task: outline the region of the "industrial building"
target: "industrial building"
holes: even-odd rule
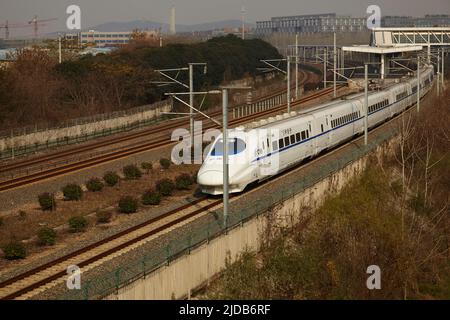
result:
[[[259,36],[269,35],[273,33],[316,33],[339,32],[355,32],[367,30],[367,17],[361,17],[357,18],[348,16],[339,16],[334,13],[325,13],[327,14],[303,15],[278,17],[274,17],[267,21],[258,21],[256,24],[255,34]],[[381,27],[445,27],[450,26],[450,15],[426,15],[423,17],[397,16],[385,16],[381,18]]]
[[[260,21],[256,22],[256,28],[255,33],[261,36],[268,35],[272,33],[314,33],[339,32],[352,32],[363,31],[366,27],[366,18],[355,18],[348,16],[338,16],[334,13],[330,13],[326,14],[306,15],[275,17],[268,21]]]
[[[386,16],[382,17],[381,22],[381,27],[446,27],[450,26],[450,15],[426,15],[423,17],[399,16]]]
[[[79,35],[79,40],[81,44],[94,44],[98,46],[107,46],[122,45],[127,44],[130,40],[133,33],[132,31],[122,32],[102,32],[91,30],[87,32],[81,32]],[[147,37],[151,38],[159,36],[157,31],[143,31]]]

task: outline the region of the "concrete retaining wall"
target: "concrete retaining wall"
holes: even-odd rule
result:
[[[16,148],[27,146],[31,146],[35,144],[44,144],[53,141],[62,140],[68,137],[74,137],[88,135],[104,130],[108,130],[118,128],[140,121],[146,121],[154,119],[163,113],[171,111],[171,104],[169,100],[168,102],[158,104],[153,108],[149,106],[149,108],[141,107],[143,111],[128,115],[114,118],[110,118],[106,115],[104,120],[70,126],[62,128],[58,128],[35,132],[11,137],[7,137],[0,139],[0,151],[10,149],[12,145]]]
[[[228,234],[219,237],[194,249],[187,255],[181,257],[150,274],[121,288],[115,293],[107,297],[108,300],[120,300],[137,299],[141,300],[164,299],[177,299],[189,297],[192,290],[208,283],[211,278],[221,272],[224,268],[227,256],[234,262],[242,251],[248,248],[252,250],[259,250],[268,222],[276,220],[278,224],[289,226],[300,221],[300,218],[311,214],[320,207],[328,196],[338,193],[350,180],[360,174],[366,168],[370,154],[378,156],[391,152],[397,140],[393,139],[380,146],[371,153],[349,164],[342,169],[292,197],[276,207],[271,213],[262,214],[228,232]]]

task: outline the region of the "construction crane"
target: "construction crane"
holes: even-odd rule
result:
[[[38,29],[40,26],[44,26],[47,25],[42,23],[46,22],[55,21],[59,19],[55,18],[48,19],[38,20],[38,16],[36,14],[31,21],[28,22],[29,25],[33,25],[34,29],[34,38],[36,39],[38,36]]]
[[[10,29],[15,28],[22,28],[29,27],[29,25],[28,24],[20,23],[9,23],[9,22],[7,19],[4,24],[0,24],[0,29],[5,29],[5,35],[4,39],[7,40],[9,39],[10,33]]]

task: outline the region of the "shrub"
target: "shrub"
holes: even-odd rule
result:
[[[192,181],[192,177],[190,175],[186,174],[182,174],[178,176],[175,181],[176,187],[179,190],[188,190],[193,183]]]
[[[96,178],[92,178],[86,183],[86,187],[89,191],[94,192],[100,192],[104,188],[104,184],[103,183],[100,179]]]
[[[146,171],[146,174],[150,174],[149,173],[153,168],[153,167],[152,163],[148,162],[144,162],[141,164],[141,168]]]
[[[11,242],[3,247],[4,255],[5,259],[9,260],[13,260],[24,259],[26,256],[26,249],[24,245],[22,243],[18,242]]]
[[[110,186],[114,186],[118,183],[120,178],[119,177],[115,172],[109,171],[104,175],[103,179],[109,187]]]
[[[153,190],[149,190],[142,195],[142,204],[145,205],[158,205],[161,201],[161,194],[158,192]]]
[[[57,234],[55,230],[51,228],[43,228],[39,230],[37,234],[39,240],[39,244],[42,245],[54,245],[56,241],[56,238]]]
[[[77,201],[81,200],[83,194],[83,190],[82,189],[79,185],[75,184],[68,184],[62,189],[64,196],[65,200],[72,201]]]
[[[97,223],[102,224],[108,223],[111,221],[112,217],[112,213],[108,211],[99,211],[96,213]]]
[[[139,179],[142,175],[142,174],[138,167],[134,165],[128,165],[123,168],[123,172],[127,180],[134,180]]]
[[[119,209],[120,213],[128,214],[135,213],[137,212],[137,208],[138,204],[136,199],[130,196],[125,196],[127,197],[122,197],[119,202]]]
[[[175,188],[175,184],[169,179],[165,179],[158,181],[156,185],[156,189],[161,195],[166,196],[170,196]]]
[[[159,162],[162,168],[165,170],[169,169],[169,168],[171,165],[171,161],[165,158],[161,158]]]
[[[48,193],[44,193],[38,196],[38,200],[42,210],[44,211],[48,211],[55,210],[56,208],[56,202],[53,194]]]
[[[75,233],[77,233],[85,231],[88,225],[88,223],[87,219],[81,216],[77,216],[70,218],[68,222],[69,224],[70,232]]]
[[[193,184],[197,183],[198,173],[198,171],[196,172],[192,175],[192,180]]]

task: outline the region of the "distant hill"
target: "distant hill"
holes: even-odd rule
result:
[[[133,20],[135,21],[119,22],[110,22],[91,27],[86,30],[107,31],[131,31],[135,29],[157,29],[161,28],[163,32],[167,32],[169,28],[169,24],[151,21],[139,20]],[[227,28],[236,28],[241,27],[241,20],[224,20],[222,21],[190,25],[177,25],[176,28],[177,32],[185,32],[204,31]],[[247,26],[252,26],[252,24],[247,24]]]

